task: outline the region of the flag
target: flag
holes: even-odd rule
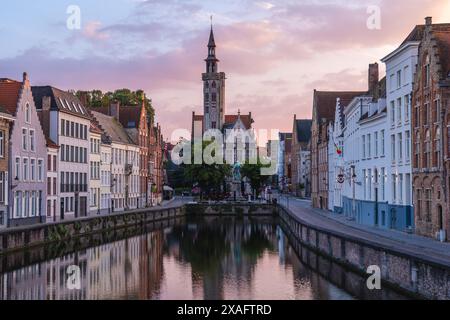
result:
[[[337,155],[341,156],[343,152],[341,148],[334,142],[335,147]]]

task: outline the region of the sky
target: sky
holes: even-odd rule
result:
[[[423,24],[425,16],[433,16],[433,23],[450,22],[450,0],[277,0],[269,1],[238,0],[220,1],[192,0],[42,0],[36,1],[16,0],[3,3],[0,15],[0,76],[19,80],[24,71],[28,72],[32,85],[50,85],[66,90],[85,90],[100,89],[104,91],[122,88],[143,89],[152,100],[156,111],[156,120],[161,123],[165,139],[176,140],[172,133],[177,129],[191,129],[191,112],[202,113],[202,87],[201,74],[204,70],[211,18],[212,14],[220,70],[226,73],[226,113],[252,113],[256,129],[292,131],[294,113],[298,119],[311,118],[313,90],[365,90],[367,86],[367,71],[369,63],[378,62],[382,76],[385,68],[380,60],[396,48],[417,24]],[[80,28],[69,28],[67,21],[73,22],[72,5],[79,7]],[[379,8],[379,20],[377,13],[373,8]]]

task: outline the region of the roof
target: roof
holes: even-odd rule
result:
[[[246,128],[246,129],[250,129],[253,122],[254,122],[250,114],[246,115],[241,115],[225,115],[225,121],[224,126],[232,124],[235,124],[238,118],[240,117],[240,119],[243,123]]]
[[[304,120],[296,120],[295,127],[296,125],[296,130],[297,142],[302,143],[308,143],[311,138],[311,132],[312,120],[308,120],[302,119]]]
[[[113,117],[106,115],[102,113],[91,110],[91,113],[97,122],[99,126],[104,132],[108,136],[110,137],[113,142],[117,142],[125,144],[134,144],[121,124]]]
[[[0,112],[4,112],[13,115],[15,115],[17,109],[17,105],[20,93],[22,87],[22,83],[11,79],[2,78],[0,81]]]
[[[433,34],[435,38],[438,45],[439,59],[442,68],[441,79],[447,79],[450,75],[450,27],[445,29],[443,28],[435,29],[433,24]]]
[[[405,44],[409,42],[415,42],[420,41],[422,40],[425,29],[425,25],[416,25],[409,35],[406,38],[401,44],[399,47],[401,47]]]
[[[142,106],[119,106],[119,120],[124,128],[138,128],[140,123],[140,119],[141,111]],[[91,108],[91,110],[108,115],[110,115],[110,107],[94,107],[96,108]]]
[[[57,149],[59,148],[59,145],[58,145],[54,142],[48,137],[46,135],[46,146],[50,148]]]
[[[85,106],[81,102],[76,95],[70,92],[61,90],[57,88],[49,86],[33,86],[31,87],[35,103],[37,109],[42,109],[43,98],[47,96],[51,98],[50,106],[50,110],[56,110],[82,117],[86,118],[90,118],[89,114]]]
[[[213,29],[211,25],[211,28],[210,35],[208,43],[208,47],[216,47],[214,36]]]
[[[91,121],[90,126],[90,132],[96,133],[98,134],[102,134],[103,132],[97,125],[94,121]]]
[[[318,91],[314,90],[314,106],[317,118],[317,119],[325,119],[328,121],[333,121],[334,119],[336,107],[336,101],[338,97],[340,100],[343,105],[347,105],[353,98],[357,96],[366,94],[368,92],[360,91]]]

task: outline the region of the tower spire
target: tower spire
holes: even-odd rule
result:
[[[208,48],[214,48],[216,47],[215,42],[213,28],[213,16],[211,15],[210,17],[211,23],[210,38],[209,36]]]

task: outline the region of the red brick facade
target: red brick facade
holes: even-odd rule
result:
[[[438,238],[441,230],[447,230],[447,237],[450,232],[449,217],[449,180],[448,173],[450,169],[448,138],[449,132],[447,128],[450,124],[450,114],[447,107],[449,102],[450,94],[450,79],[449,75],[450,67],[449,57],[450,51],[450,24],[431,25],[431,18],[427,18],[424,35],[419,48],[418,64],[415,77],[412,104],[412,117],[413,183],[416,233],[433,238]]]

